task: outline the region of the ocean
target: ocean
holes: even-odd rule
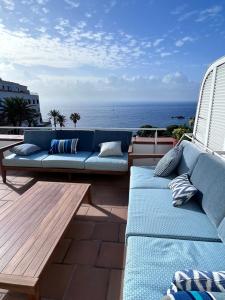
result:
[[[70,120],[69,117],[72,112],[76,112],[80,114],[81,118],[76,127],[92,127],[115,128],[138,128],[143,125],[149,124],[155,127],[167,127],[168,125],[188,123],[187,122],[189,118],[195,116],[197,103],[193,102],[182,103],[166,102],[162,103],[131,103],[133,104],[119,103],[96,104],[88,105],[78,105],[73,107],[59,106],[54,107],[50,106],[45,106],[42,110],[43,119],[46,120],[49,110],[56,109],[66,116],[67,119],[66,126],[74,126]],[[184,119],[171,118],[174,116],[184,116]]]

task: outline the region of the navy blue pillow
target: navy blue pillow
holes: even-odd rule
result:
[[[76,154],[77,152],[77,147],[78,139],[71,139],[59,140],[53,139],[51,142],[51,147],[49,150],[49,154],[54,154],[65,153]]]

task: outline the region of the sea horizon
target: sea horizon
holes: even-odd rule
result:
[[[45,105],[41,109],[43,120],[47,120],[48,112],[52,109],[60,110],[60,113],[65,115],[67,119],[65,125],[68,126],[73,126],[73,124],[70,120],[69,117],[71,113],[76,112],[80,114],[81,118],[77,123],[77,127],[91,127],[114,128],[138,128],[144,125],[151,125],[155,127],[166,127],[175,124],[179,125],[186,124],[189,118],[195,116],[197,106],[197,102],[179,102],[169,101],[163,102],[152,102],[148,103],[144,102],[134,102],[130,103],[120,102],[94,103],[90,104],[85,103],[73,105]],[[171,118],[172,117],[183,116],[184,119]]]

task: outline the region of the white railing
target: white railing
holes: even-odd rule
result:
[[[22,130],[20,131],[29,130],[44,130],[48,131],[57,130],[102,130],[121,131],[132,131],[133,133],[137,133],[137,131],[151,131],[155,132],[154,135],[155,146],[156,144],[157,146],[158,136],[158,132],[161,131],[165,131],[168,129],[166,128],[142,128],[138,127],[130,128],[112,128],[92,127],[61,127],[63,128],[57,127],[28,127],[24,126],[20,127],[18,126],[14,127],[10,126],[0,126],[0,131],[3,130]]]

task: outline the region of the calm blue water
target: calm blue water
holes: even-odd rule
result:
[[[187,122],[189,118],[195,115],[197,103],[190,102],[188,103],[170,103],[153,103],[145,104],[147,103],[122,104],[108,103],[108,104],[82,105],[71,107],[60,106],[56,107],[45,107],[42,111],[43,118],[45,119],[49,110],[54,108],[57,109],[67,117],[67,121],[66,125],[71,126],[72,124],[68,116],[73,112],[78,112],[81,116],[81,120],[77,122],[77,127],[127,127],[125,128],[134,127],[139,127],[146,124],[158,127],[165,127],[174,124],[183,124]],[[183,115],[186,119],[182,120],[172,119],[171,116]]]

